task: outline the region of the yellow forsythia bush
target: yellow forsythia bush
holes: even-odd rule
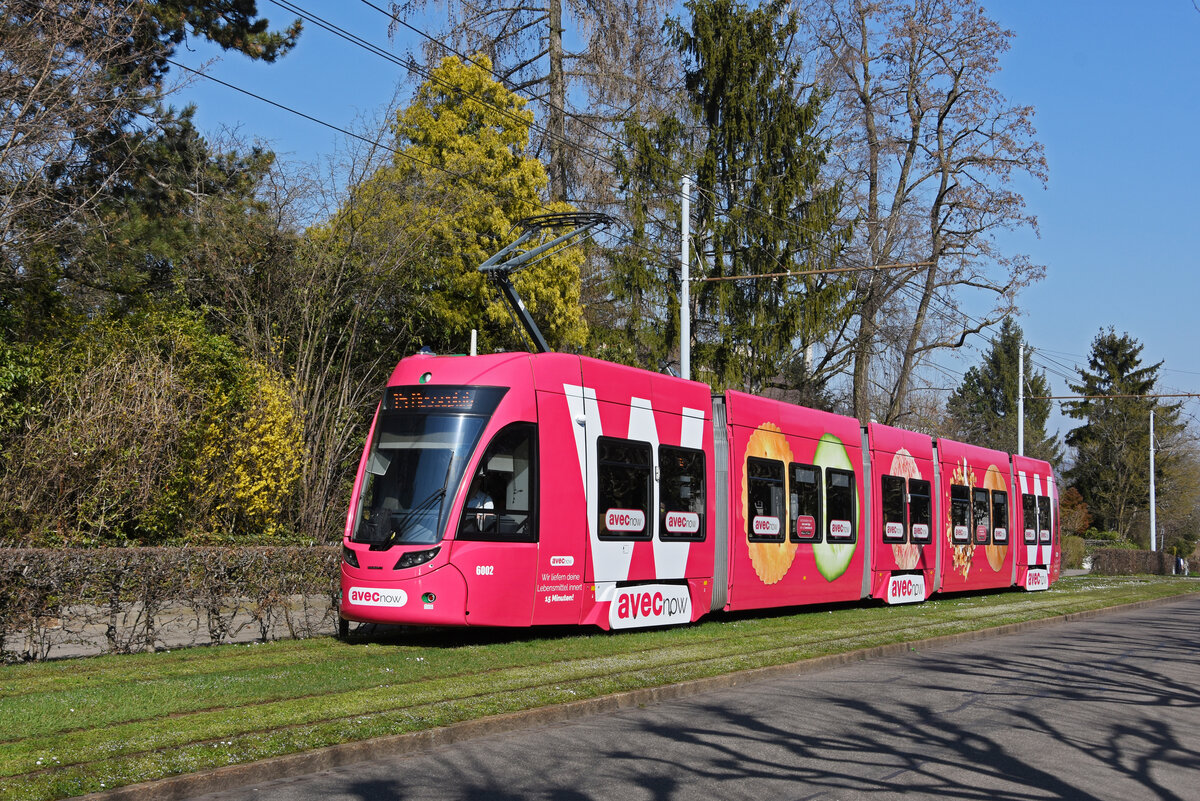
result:
[[[240,381],[212,403],[194,463],[195,479],[191,486],[198,496],[197,506],[207,511],[192,522],[201,529],[191,534],[190,538],[209,536],[236,538],[249,533],[268,537],[278,534],[282,527],[281,510],[300,477],[303,463],[302,422],[284,377],[259,362],[249,362]]]

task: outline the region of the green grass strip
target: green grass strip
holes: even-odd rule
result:
[[[1197,591],[1200,582],[1162,577],[1086,578],[1064,579],[1046,594],[1011,592],[942,598],[920,605],[889,607],[867,604],[796,612],[722,616],[688,627],[614,634],[582,630],[543,632],[454,631],[403,635],[372,642],[342,643],[331,638],[85,659],[0,668],[0,799],[57,799],[158,778],[398,733],[411,732],[487,716],[796,661],[878,645],[926,638]]]

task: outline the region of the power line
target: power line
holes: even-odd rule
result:
[[[890,269],[912,269],[923,266],[931,266],[934,262],[911,262],[907,263],[885,264],[869,266],[834,268],[747,275],[731,276],[702,277],[692,278],[693,282],[705,282],[738,281],[785,277],[856,272]]]
[[[1115,399],[1148,399],[1171,398],[1200,398],[1200,393],[1164,393],[1160,394],[1119,394],[1097,395],[1075,395],[1053,396],[1026,396],[1027,399],[1048,400],[1092,400]]]
[[[552,132],[547,128],[528,122],[517,114],[485,99],[479,95],[442,79],[429,70],[420,67],[414,59],[403,60],[382,48],[287,0],[269,0],[274,4],[315,24],[347,42],[418,75],[429,82],[438,84],[472,100],[540,133],[564,144],[572,144],[569,140]],[[616,165],[601,152],[585,148],[576,148],[615,169]],[[472,65],[485,69],[475,61],[467,59]],[[513,90],[512,95],[525,98]],[[494,71],[486,70],[494,75]]]
[[[487,71],[500,81],[505,79],[494,70],[486,68],[467,55],[368,0],[359,0],[364,4],[465,61]],[[732,204],[733,208],[739,208],[766,219],[770,219],[819,237],[824,232],[816,231],[795,221],[779,217],[771,213],[739,201]],[[545,99],[546,105],[588,128],[619,146],[624,146],[625,142],[574,113]],[[686,173],[664,158],[661,163],[666,167],[667,172],[677,178],[683,178]],[[715,190],[696,185],[696,193],[709,196],[714,200],[721,200],[721,195]],[[818,242],[816,246],[818,250],[824,250],[827,257],[835,258],[839,255],[830,247]],[[671,223],[648,214],[652,221],[669,229]],[[543,131],[549,136],[570,145],[571,143],[547,131]],[[684,153],[696,161],[697,156],[684,148]],[[601,157],[597,157],[615,169],[615,163]],[[514,87],[513,94],[521,94]],[[652,158],[659,154],[651,153]]]
[[[470,179],[468,175],[425,161],[408,153],[268,98],[168,58],[168,63],[250,97],[350,137],[378,147],[410,161],[461,179]],[[270,0],[286,10],[296,13],[346,41],[418,74],[428,80],[458,91],[462,90],[418,67],[411,58],[407,64],[395,56],[319,16],[285,0]],[[935,262],[914,262],[905,264],[869,265],[819,270],[794,271],[748,276],[726,276],[694,279],[698,281],[747,280],[798,275],[832,274],[887,269],[935,266]],[[476,66],[483,68],[478,62],[366,0],[361,0],[365,4]],[[470,92],[462,92],[477,102],[562,142],[566,140]],[[615,240],[640,250],[657,260],[674,262],[674,254],[655,249],[620,234]],[[775,220],[797,229],[818,235],[822,234],[788,219],[781,218],[750,205],[738,202],[733,205],[765,218]],[[617,144],[624,144],[612,135],[563,109],[564,113]],[[721,195],[713,190],[697,186],[697,192],[719,202]],[[595,151],[580,149],[614,168],[614,163]],[[814,245],[831,257],[838,256],[831,247],[818,242]],[[930,298],[953,311],[960,311],[935,294]],[[682,176],[682,172],[667,161],[668,172]],[[651,215],[652,221],[667,228],[671,224]],[[911,294],[917,291],[902,283],[898,288]],[[534,202],[543,209],[550,210],[543,202]],[[501,78],[494,70],[488,70],[494,77]],[[967,319],[983,324],[964,314]]]

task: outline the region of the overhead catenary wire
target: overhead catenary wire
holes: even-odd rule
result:
[[[470,180],[471,176],[419,158],[404,150],[392,146],[378,139],[364,135],[253,91],[171,58],[164,58],[166,63],[231,90],[361,142],[381,149],[405,160],[462,180]],[[634,241],[628,237],[618,236],[616,240],[643,251],[650,255],[663,260],[669,258],[665,252],[655,250],[646,245]],[[540,200],[533,200],[536,206],[546,212],[554,212],[552,208]],[[47,6],[34,0],[25,0],[25,4],[51,10]],[[104,32],[92,29],[97,35],[109,35]],[[594,240],[595,236],[589,233],[588,240]]]
[[[1158,399],[1181,398],[1200,398],[1200,393],[1153,393],[1151,394],[1118,394],[1082,395],[1034,396],[1025,396],[1030,399],[1049,400],[1096,400],[1119,399]]]
[[[390,19],[467,62],[486,70],[498,80],[504,79],[496,70],[483,67],[475,60],[450,45],[420,29],[368,0],[359,0],[365,5],[377,11]],[[609,140],[615,145],[624,146],[624,141],[565,108],[557,106],[551,100],[541,100],[547,105]],[[773,220],[817,236],[823,233],[801,225],[795,221],[779,217],[771,213],[739,201],[733,203],[733,208],[739,208],[761,217]],[[667,160],[661,161],[668,173],[681,180],[686,173]],[[721,200],[721,195],[715,190],[697,185],[693,188],[698,194],[707,195],[716,200]],[[827,257],[834,258],[839,255],[830,247],[821,243],[816,243],[817,250],[824,250]],[[674,224],[649,214],[649,218],[654,222],[668,228]],[[695,159],[695,154],[685,150],[688,155]],[[516,88],[512,88],[513,93],[521,94]],[[615,166],[611,161],[605,160],[611,166]],[[668,256],[664,253],[659,253],[663,258]],[[558,137],[554,137],[560,141],[565,141]],[[554,136],[547,130],[547,135]]]
[[[615,168],[615,164],[599,151],[578,147],[568,140],[544,127],[528,121],[512,111],[489,101],[477,93],[469,91],[440,78],[432,71],[418,65],[415,59],[404,60],[382,48],[318,15],[305,9],[289,0],[268,0],[274,4],[311,22],[349,43],[418,75],[425,80],[452,91],[523,125],[528,125],[535,131],[565,144],[569,144],[608,166]],[[467,59],[473,66],[482,66],[473,60]],[[527,99],[515,90],[512,94]]]
[[[690,279],[694,282],[740,281],[771,278],[844,273],[891,269],[912,269],[924,266],[932,266],[935,262],[909,262],[905,263],[883,264],[858,267],[848,267],[793,271],[746,275],[698,277]]]
[[[344,39],[420,75],[428,80],[438,80],[427,71],[418,68],[412,58],[406,63],[396,57],[287,0],[269,0],[282,8],[308,17],[313,21]],[[698,277],[692,280],[697,282],[735,280],[753,280],[782,277],[786,275],[812,275],[845,273],[907,267],[936,266],[935,261],[898,264],[859,265],[839,268],[736,276]],[[499,81],[504,79],[495,69],[483,66],[480,62],[369,0],[360,0],[363,4],[466,62],[486,71]],[[783,218],[742,202],[734,202],[734,207],[817,236],[823,234],[793,220]],[[541,100],[548,105],[618,145],[624,145],[623,141],[564,107],[559,107],[549,100]],[[555,140],[576,148],[615,169],[616,165],[597,151],[578,146],[544,127],[533,125],[533,129]],[[640,249],[659,260],[669,262],[673,255],[636,242],[626,237],[617,236],[616,240]],[[829,258],[836,258],[842,253],[821,242],[814,245]],[[696,191],[718,202],[722,197],[715,190],[697,186]],[[684,173],[669,162],[663,161],[669,172],[682,179]],[[651,214],[649,219],[664,227],[670,227],[670,223]],[[481,104],[506,112],[483,99],[466,92]],[[518,95],[522,94],[514,87],[509,90]]]

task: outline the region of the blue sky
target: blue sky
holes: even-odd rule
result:
[[[1130,333],[1144,345],[1143,362],[1164,361],[1160,392],[1200,392],[1200,340],[1195,311],[1200,302],[1200,30],[1200,14],[1189,0],[996,0],[985,5],[993,18],[1016,33],[996,83],[1012,102],[1036,107],[1035,123],[1049,162],[1049,185],[1022,185],[1030,211],[1039,217],[1041,236],[1014,234],[1005,244],[1047,266],[1047,278],[1022,293],[1020,323],[1057,395],[1068,392],[1063,380],[1085,361],[1093,339],[1102,327]],[[406,78],[403,69],[309,24],[296,50],[272,66],[225,54],[206,71],[224,80],[342,127],[378,113]],[[285,158],[317,163],[342,148],[342,135],[199,78],[174,98],[177,105],[195,102],[199,127],[209,135],[224,127],[238,128],[243,137],[262,139]],[[399,56],[420,45],[416,35],[406,32],[389,41],[386,18],[363,3],[305,0],[302,7]],[[984,341],[975,337],[974,348],[937,360],[950,372],[949,383],[976,362]],[[180,51],[179,60],[197,67],[218,53],[194,42],[192,52]],[[259,0],[260,11],[278,25],[294,17],[269,0]],[[1184,408],[1189,415],[1200,415],[1200,404],[1193,400]],[[1056,418],[1051,427],[1067,428],[1073,423]]]

